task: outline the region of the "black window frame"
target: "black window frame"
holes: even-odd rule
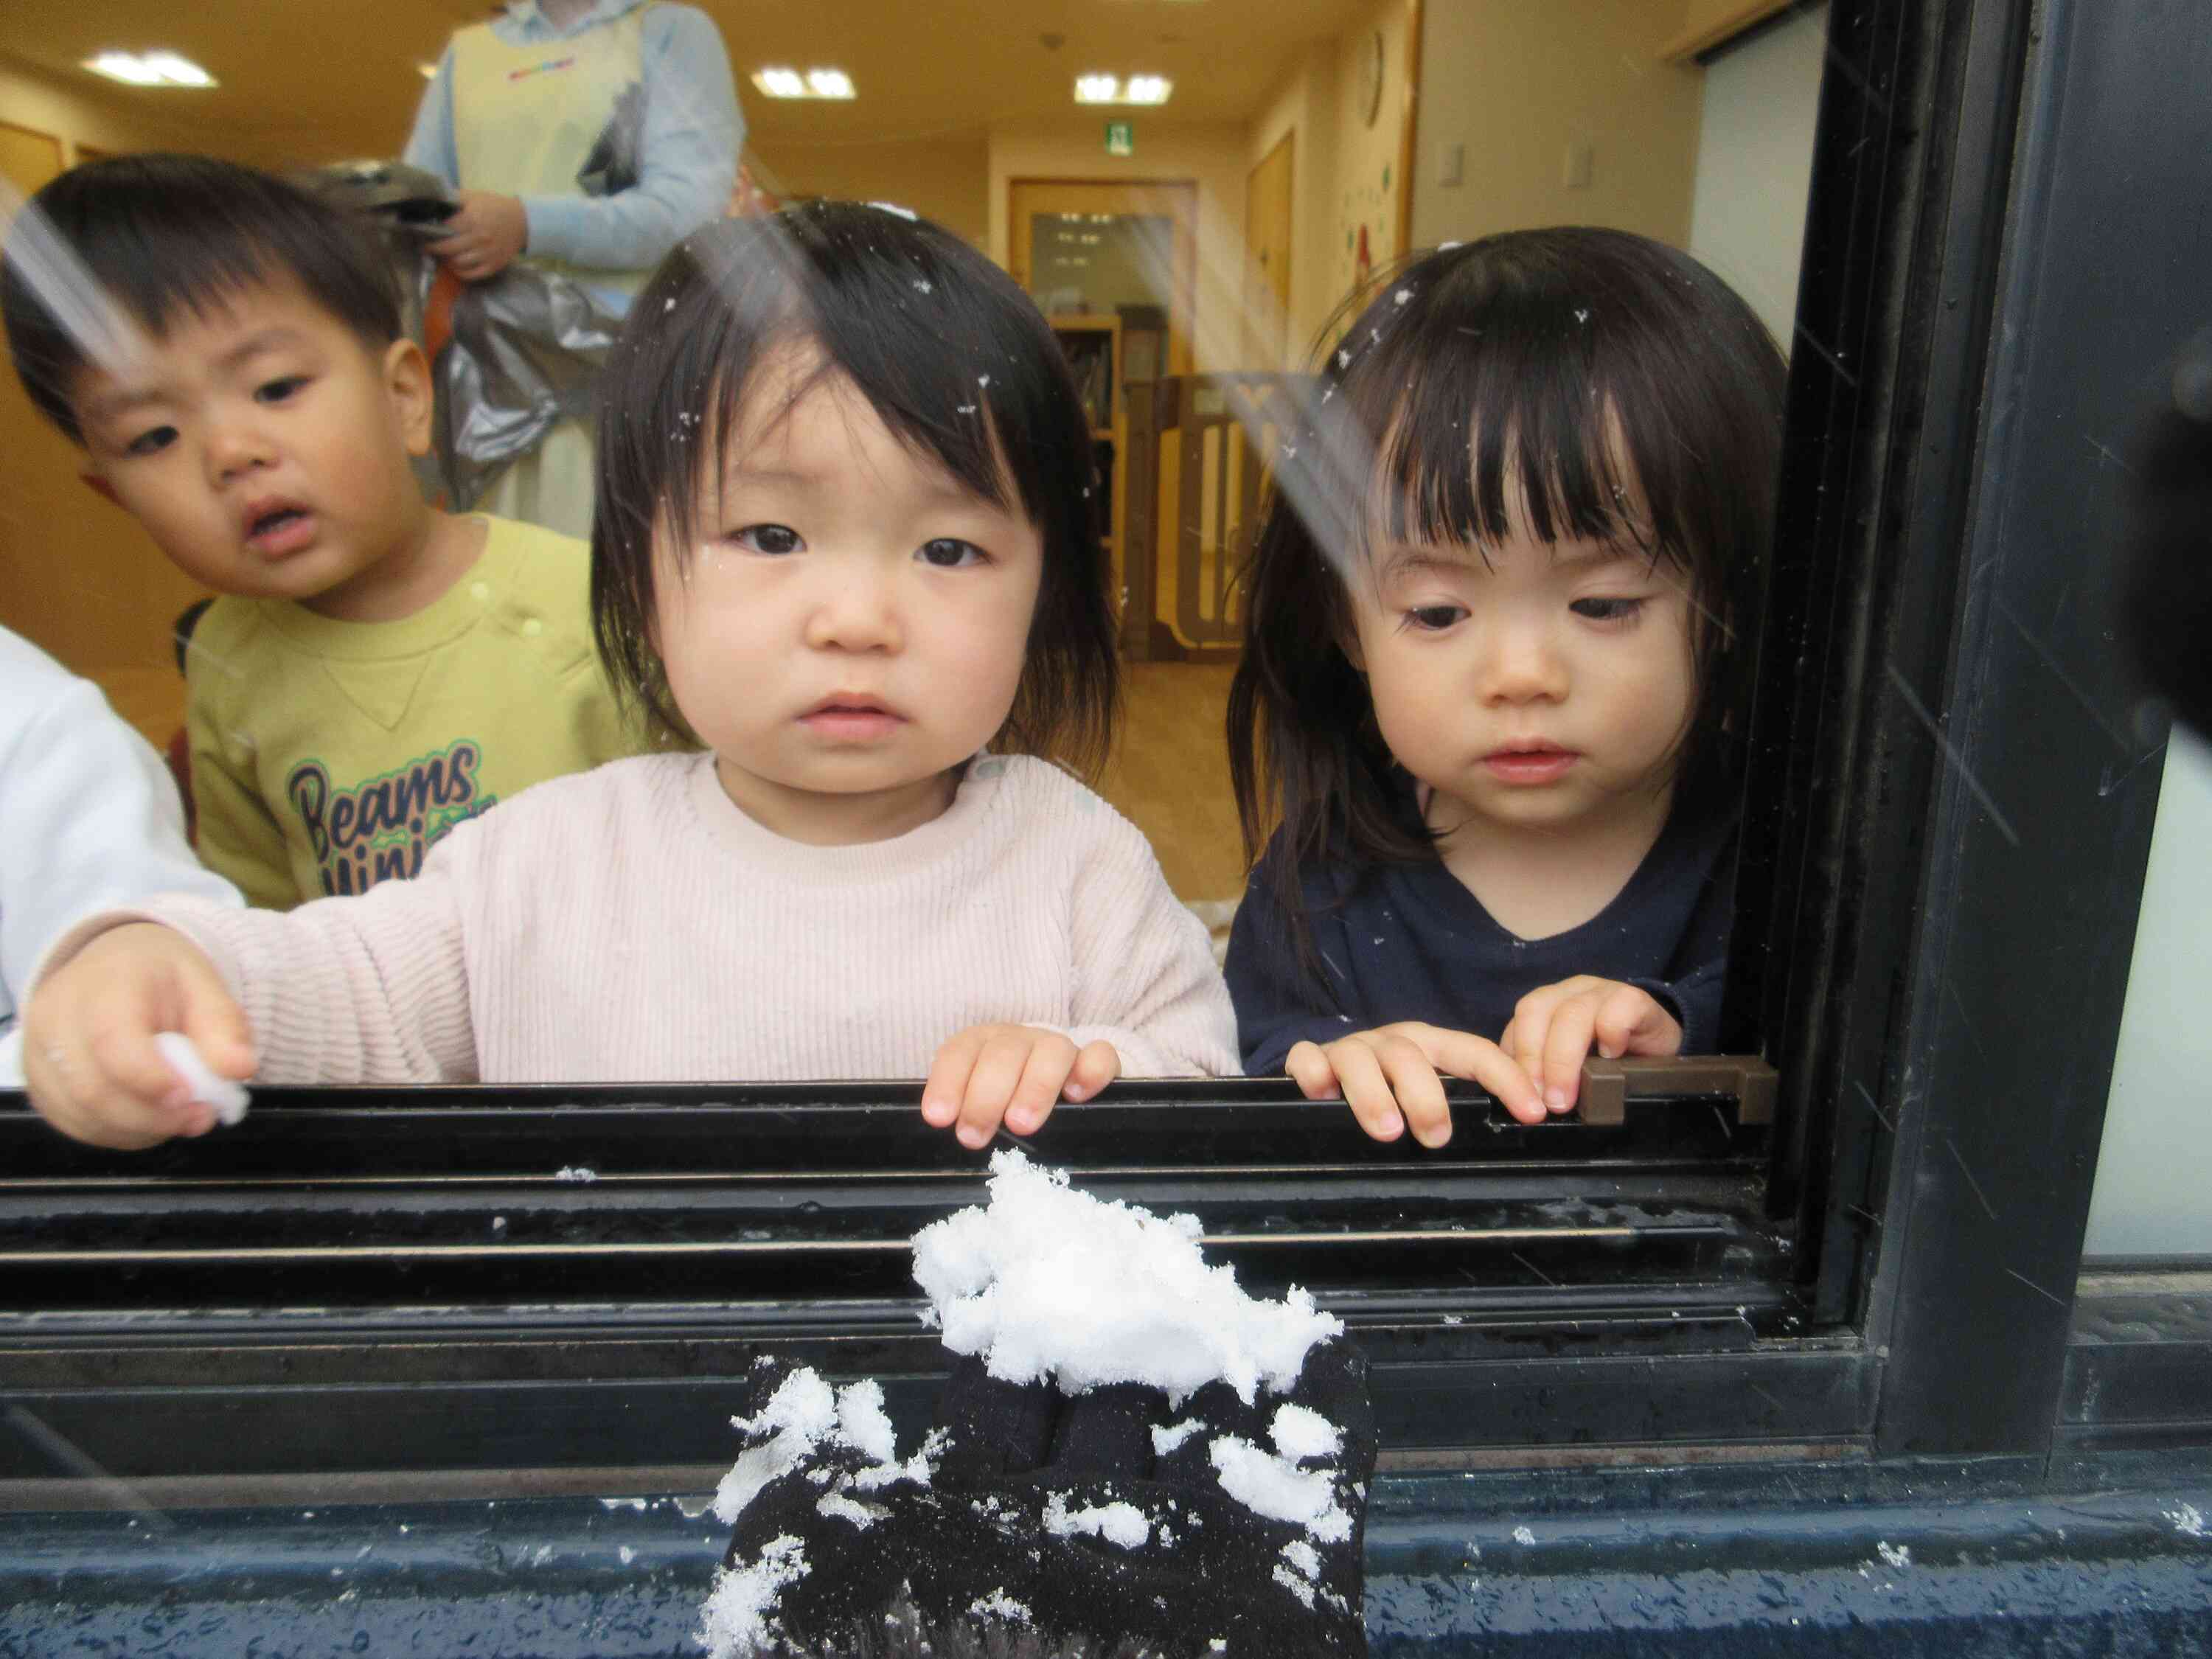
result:
[[[2076,1300],[2081,1247],[2157,793],[2157,768],[2124,751],[2134,700],[2093,612],[2030,638],[2007,618],[2044,614],[2057,586],[2108,569],[2118,496],[2080,430],[2021,418],[2055,389],[2116,434],[2146,400],[2152,366],[2194,327],[2172,276],[2114,301],[2078,239],[2091,226],[2151,260],[2212,269],[2189,221],[2121,188],[2150,130],[2172,155],[2212,149],[2212,40],[2160,37],[2081,0],[1832,5],[1793,368],[1777,575],[1763,657],[1727,1031],[1779,1074],[1772,1130],[1723,1097],[1656,1081],[1622,1127],[1471,1125],[1443,1158],[1376,1146],[1269,1083],[1131,1085],[1041,1139],[1040,1153],[1105,1189],[1229,1218],[1325,1196],[1343,1236],[1314,1247],[1361,1289],[1346,1303],[1373,1351],[1388,1462],[1404,1469],[1524,1460],[1985,1458],[2027,1465],[2105,1447],[2212,1443],[2212,1326],[2199,1299],[2157,1279]],[[683,1486],[726,1462],[731,1382],[763,1346],[891,1379],[895,1407],[924,1396],[936,1356],[899,1297],[833,1298],[836,1273],[793,1249],[787,1290],[740,1297],[524,1304],[509,1284],[471,1306],[232,1315],[184,1303],[155,1314],[0,1315],[0,1403],[43,1426],[0,1439],[0,1509],[110,1501],[94,1468],[145,1492],[249,1499],[339,1472],[378,1493]],[[57,1240],[97,1213],[87,1271],[131,1248],[132,1216],[173,1228],[188,1204],[132,1191],[150,1170],[213,1173],[215,1226],[371,1231],[580,1272],[586,1252],[520,1257],[463,1188],[473,1169],[503,1202],[522,1139],[547,1168],[750,1144],[786,1149],[717,1200],[788,1244],[808,1205],[890,1236],[899,1216],[974,1196],[975,1161],[916,1126],[910,1085],[815,1088],[302,1091],[267,1100],[255,1137],[126,1160],[75,1151],[0,1113],[0,1211],[13,1237]],[[1499,1249],[1566,1203],[1650,1223],[1540,1236],[1531,1281],[1408,1289],[1390,1276],[1443,1189],[1492,1202]],[[556,1244],[604,1223],[649,1230],[684,1208],[662,1188],[632,1203],[610,1182],[521,1193]],[[2102,948],[2069,961],[2063,1018],[2014,976],[2050,947],[2049,917],[2098,927]],[[382,1200],[246,1182],[245,1179],[366,1161],[392,1173]],[[306,1268],[343,1304],[350,1258],[324,1255]],[[2068,546],[2018,532],[2039,516],[2072,526]],[[2063,349],[2085,311],[2098,316],[2096,350]],[[1702,1231],[1660,1224],[1686,1190]],[[441,1172],[408,1135],[434,1119]],[[1263,1276],[1282,1239],[1246,1244]]]

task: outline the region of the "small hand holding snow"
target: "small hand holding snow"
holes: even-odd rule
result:
[[[218,1105],[167,1058],[158,1040],[163,1033],[181,1033],[195,1047],[216,1080],[244,1080],[257,1064],[245,1017],[210,960],[183,934],[156,924],[134,923],[103,933],[40,982],[25,1012],[23,1054],[27,1082],[33,1106],[63,1133],[90,1145],[137,1150],[177,1137],[204,1134],[218,1121]]]
[[[1627,1054],[1665,1058],[1679,1053],[1683,1036],[1680,1024],[1650,994],[1632,984],[1588,975],[1579,975],[1531,992],[1521,1000],[1499,1044],[1540,1090],[1551,1113],[1565,1113],[1577,1103],[1583,1062],[1593,1048],[1607,1060]]]
[[[158,1032],[155,1041],[164,1059],[191,1090],[192,1100],[213,1107],[222,1124],[233,1127],[243,1121],[250,1103],[250,1091],[239,1082],[220,1076],[208,1065],[190,1037],[179,1031]]]
[[[1425,1146],[1438,1147],[1449,1141],[1453,1127],[1439,1073],[1480,1083],[1519,1121],[1534,1124],[1546,1119],[1541,1096],[1524,1069],[1499,1045],[1470,1033],[1413,1022],[1404,1022],[1351,1034],[1322,1045],[1310,1041],[1297,1042],[1285,1057],[1285,1070],[1310,1100],[1343,1098],[1371,1139],[1394,1140],[1410,1122],[1416,1140]]]
[[[935,1127],[953,1127],[960,1143],[974,1151],[989,1145],[1002,1124],[1012,1133],[1027,1135],[1041,1127],[1060,1100],[1079,1102],[1091,1098],[1120,1075],[1120,1058],[1111,1043],[1097,1040],[1079,1048],[1066,1036],[1038,1027],[1001,1024],[974,1026],[956,1034],[939,1048],[926,1083],[921,1109],[925,1120]]]

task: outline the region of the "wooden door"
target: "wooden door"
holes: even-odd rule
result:
[[[1289,307],[1293,199],[1293,132],[1288,131],[1248,176],[1244,232],[1246,260],[1243,291],[1244,328],[1243,369],[1274,373],[1291,367]]]

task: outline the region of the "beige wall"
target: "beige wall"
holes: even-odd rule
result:
[[[1334,186],[1325,204],[1330,227],[1328,279],[1332,305],[1347,296],[1355,286],[1358,235],[1365,228],[1372,270],[1382,271],[1405,251],[1397,243],[1400,198],[1408,185],[1401,165],[1402,118],[1410,91],[1405,80],[1410,17],[1406,0],[1381,0],[1334,42],[1335,115],[1338,134]],[[1360,55],[1365,41],[1377,30],[1382,34],[1384,70],[1380,103],[1370,125],[1361,103]],[[1428,11],[1470,7],[1474,0],[1429,0]],[[1434,82],[1425,58],[1420,69],[1425,85]],[[1480,0],[1487,7],[1498,0]]]
[[[1698,137],[1701,71],[1661,62],[1660,52],[1685,27],[1683,0],[1431,0],[1425,9],[1412,232],[1416,246],[1554,223],[1590,223],[1629,229],[1685,246],[1689,236]],[[1592,146],[1591,183],[1585,188],[1568,188],[1564,175],[1570,146],[1582,142]],[[1463,183],[1455,188],[1437,182],[1444,147],[1464,144]]]
[[[166,561],[133,520],[88,492],[80,481],[81,453],[38,415],[9,368],[0,368],[0,623],[27,636],[75,669],[116,689],[118,675],[142,674],[162,687],[176,677],[168,639],[174,617],[200,591]],[[80,145],[117,153],[151,148],[204,149],[236,155],[241,148],[231,137],[95,96],[0,59],[0,121],[62,139],[64,164],[75,161]]]
[[[1335,40],[1322,40],[1306,47],[1251,126],[1247,146],[1247,172],[1257,166],[1286,134],[1292,138],[1292,253],[1288,299],[1288,362],[1279,367],[1298,368],[1310,362],[1316,334],[1340,296],[1331,241],[1341,240],[1331,206],[1338,192],[1337,92],[1340,47]]]
[[[1194,323],[1194,362],[1200,373],[1239,368],[1243,190],[1246,173],[1247,128],[1237,124],[1173,124],[1133,113],[1135,155],[1121,159],[1106,155],[1103,142],[1106,113],[1100,112],[1063,119],[995,125],[989,137],[988,253],[1003,266],[1009,263],[1008,188],[1016,179],[1116,182],[1191,180],[1196,186],[1198,200],[1198,290]]]
[[[74,162],[78,144],[111,152],[155,148],[210,147],[209,136],[189,122],[187,106],[167,117],[98,99],[12,59],[0,56],[0,121],[58,137],[66,147],[65,161]]]
[[[1408,183],[1401,174],[1401,129],[1409,92],[1406,75],[1410,10],[1407,0],[1376,0],[1340,34],[1309,43],[1273,90],[1248,130],[1246,167],[1255,165],[1286,131],[1293,136],[1292,266],[1290,301],[1291,368],[1308,368],[1328,341],[1321,337],[1354,286],[1359,233],[1364,228],[1372,267],[1381,270],[1402,251],[1395,245],[1400,203]],[[1382,34],[1384,73],[1379,106],[1370,125],[1360,104],[1360,58],[1370,37]],[[1431,6],[1461,0],[1429,0]]]
[[[71,163],[80,145],[110,153],[161,149],[198,151],[263,166],[282,167],[302,153],[310,160],[334,159],[343,145],[311,137],[221,126],[195,118],[191,91],[112,89],[87,76],[82,85],[58,78],[15,59],[0,54],[0,121],[61,137]],[[404,131],[391,141],[393,150],[404,142]]]
[[[787,200],[808,196],[893,202],[936,222],[981,248],[989,237],[989,144],[981,131],[972,136],[909,143],[807,145],[787,144],[753,152],[755,176]]]

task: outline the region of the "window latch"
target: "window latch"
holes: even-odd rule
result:
[[[1622,1124],[1628,1104],[1707,1103],[1723,1095],[1736,1102],[1738,1125],[1771,1123],[1779,1078],[1775,1067],[1761,1057],[1705,1055],[1606,1060],[1593,1054],[1584,1062],[1577,1109],[1582,1122],[1607,1127]]]

